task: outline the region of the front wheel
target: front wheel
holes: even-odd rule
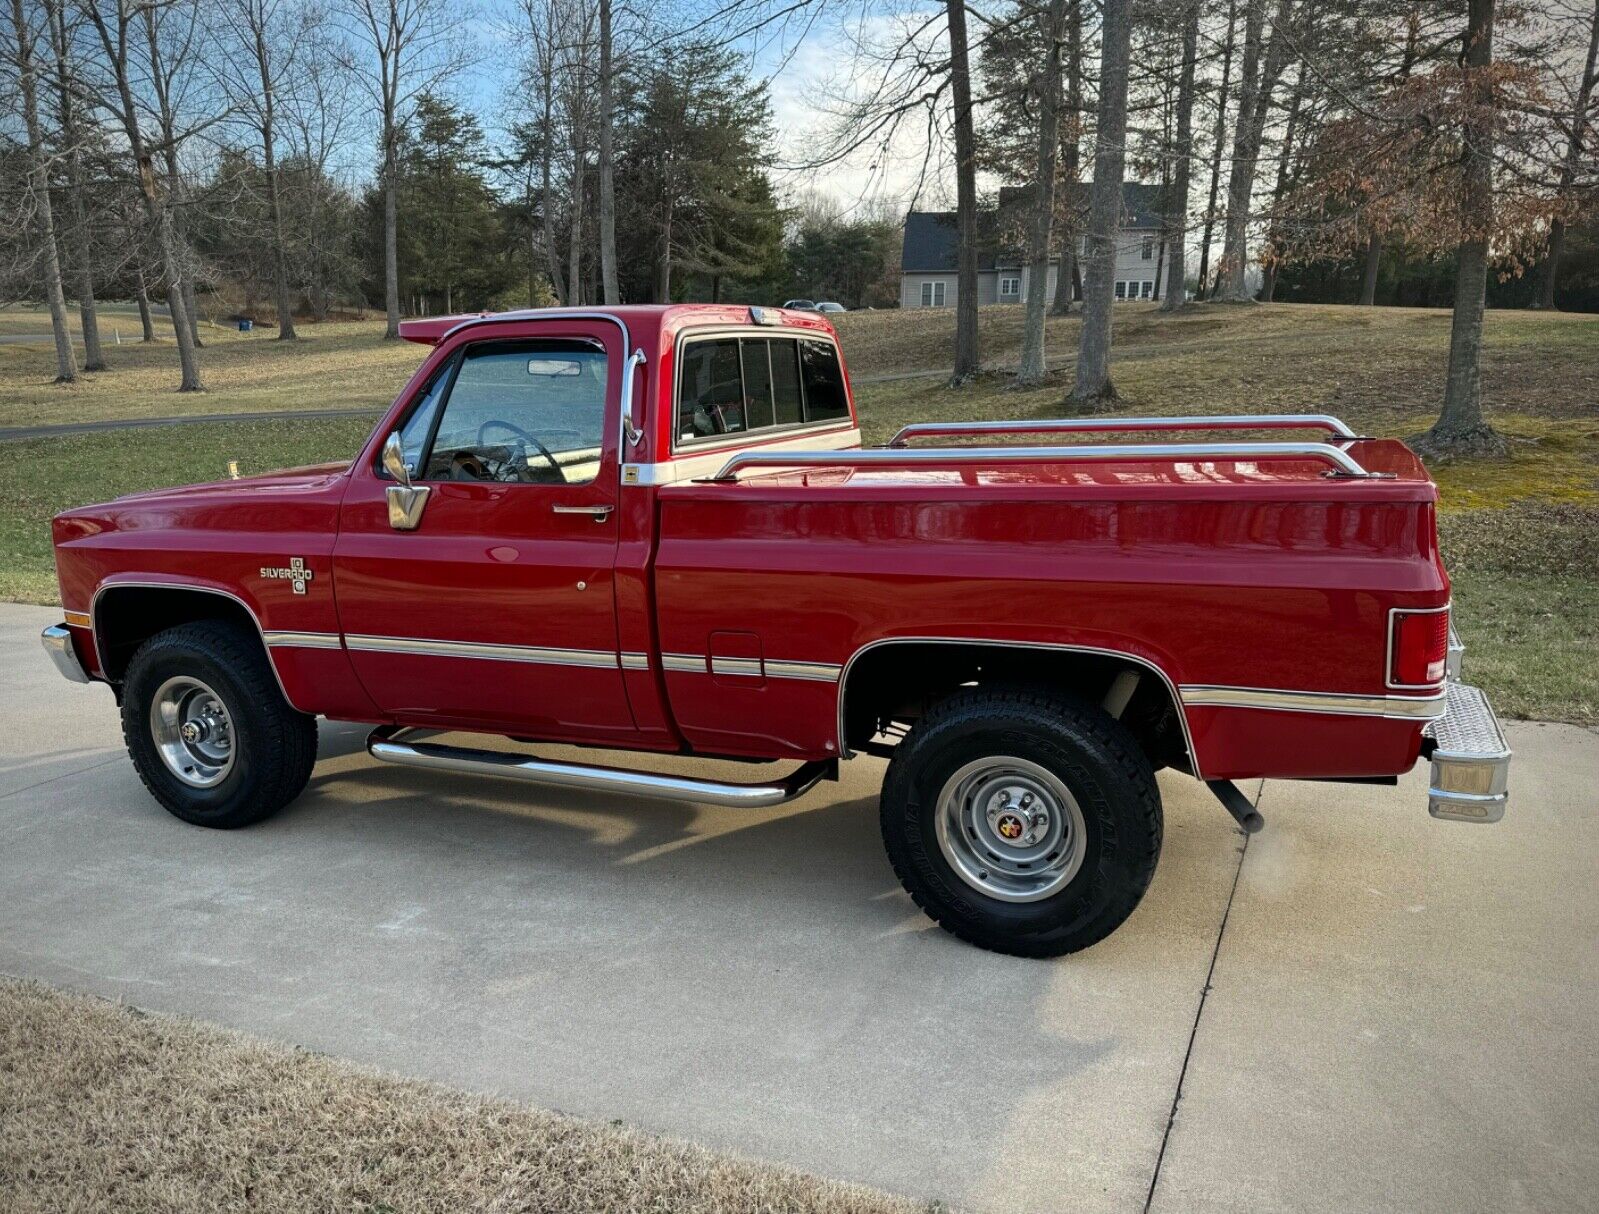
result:
[[[240,625],[216,619],[181,625],[154,636],[136,651],[127,669],[121,706],[124,737],[136,769],[151,794],[174,815],[193,824],[222,828],[243,827],[265,818],[299,795],[308,781],[316,756],[316,720],[289,705],[276,681],[258,637]]]
[[[880,810],[883,837],[890,860],[912,899],[947,931],[986,949],[1023,956],[1048,957],[1078,951],[1103,939],[1131,915],[1153,877],[1162,841],[1161,801],[1149,762],[1125,727],[1092,705],[1063,694],[1019,688],[974,688],[956,693],[933,707],[898,747],[885,778]]]

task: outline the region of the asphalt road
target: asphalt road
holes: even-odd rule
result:
[[[324,727],[323,757],[305,797],[270,823],[232,834],[186,827],[148,799],[123,756],[110,694],[60,680],[35,641],[55,610],[0,606],[0,970],[229,1025],[401,1072],[668,1133],[982,1211],[1394,1210],[1454,1212],[1591,1208],[1599,1174],[1598,736],[1571,726],[1513,725],[1513,800],[1503,823],[1482,827],[1429,820],[1419,774],[1394,789],[1267,781],[1258,796],[1268,829],[1247,841],[1193,781],[1163,775],[1168,841],[1153,888],[1134,918],[1111,939],[1078,957],[1038,964],[981,953],[931,928],[900,891],[878,842],[873,803],[881,764],[863,759],[791,807],[742,815],[421,773],[370,762],[355,727]]]

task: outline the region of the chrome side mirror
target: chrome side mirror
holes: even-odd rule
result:
[[[380,455],[384,469],[397,483],[386,487],[386,493],[389,523],[394,530],[414,530],[419,526],[431,491],[429,486],[415,486],[412,482],[411,472],[405,461],[402,443],[399,432],[395,430],[385,441]]]
[[[634,414],[636,373],[639,368],[647,364],[647,357],[643,348],[636,348],[624,365],[621,387],[621,398],[623,425],[629,446],[636,446],[642,438],[642,431]]]

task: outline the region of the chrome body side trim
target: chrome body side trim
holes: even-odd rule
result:
[[[768,676],[791,679],[825,682],[837,682],[842,668],[837,664],[803,661],[781,660],[766,660],[765,669]]]
[[[650,666],[649,655],[645,653],[623,652],[619,654],[619,662],[622,669],[629,670],[648,670]]]
[[[70,630],[62,625],[53,625],[45,627],[41,634],[41,643],[60,674],[72,682],[86,684],[92,681],[77,657]]]
[[[1344,440],[1357,438],[1355,432],[1339,418],[1330,415],[1312,414],[1296,415],[1258,415],[1080,418],[971,422],[933,422],[913,423],[902,428],[886,446],[899,449],[917,437],[1037,433],[1088,433],[1193,430],[1319,429]]]
[[[1444,715],[1446,693],[1441,691],[1425,696],[1392,696],[1208,685],[1184,685],[1180,689],[1184,707],[1222,707],[1339,715],[1377,716],[1389,719],[1432,720]]]
[[[98,626],[98,606],[101,596],[111,590],[136,588],[212,594],[232,601],[244,610],[254,625],[261,640],[276,682],[286,701],[299,712],[309,711],[297,704],[289,694],[272,658],[271,646],[266,643],[266,633],[255,610],[242,597],[228,590],[188,582],[166,581],[123,580],[102,583],[96,588],[90,604],[90,614],[95,623],[93,633],[101,670],[108,672],[107,656],[101,642],[102,631]]]
[[[1369,472],[1342,449],[1326,443],[1240,442],[1236,443],[1104,444],[1057,446],[972,447],[873,449],[854,452],[822,451],[771,452],[748,450],[731,455],[711,481],[734,482],[739,471],[752,467],[884,467],[963,464],[1180,461],[1184,462],[1316,460],[1329,464],[1339,475],[1362,480],[1386,475]]]
[[[720,657],[713,654],[710,658],[710,671],[715,675],[763,678],[761,659],[756,658]]]
[[[1166,688],[1176,709],[1192,774],[1197,778],[1203,778],[1184,709],[1184,702],[1175,683],[1163,669],[1148,659],[1124,651],[1099,647],[1054,643],[999,640],[977,637],[921,636],[880,638],[857,649],[844,664],[838,678],[837,714],[836,723],[838,748],[842,757],[847,758],[852,754],[845,740],[845,713],[848,677],[853,666],[864,654],[881,647],[898,644],[938,644],[1060,652],[1112,657],[1144,668],[1155,674]]]
[[[704,655],[662,653],[661,658],[663,669],[672,672],[697,673],[707,673],[707,663]]]
[[[340,635],[335,633],[285,631],[265,632],[263,638],[268,647],[326,649],[340,649],[343,643]]]
[[[368,737],[367,750],[375,758],[404,765],[460,773],[506,777],[536,783],[659,800],[701,803],[731,808],[756,809],[778,805],[798,797],[836,770],[834,759],[807,762],[781,780],[757,784],[740,784],[696,779],[615,768],[550,761],[523,754],[472,749],[404,739],[410,731],[383,726]]]
[[[1446,649],[1446,665],[1445,678],[1436,683],[1424,684],[1404,684],[1391,681],[1393,666],[1397,619],[1400,614],[1434,614],[1451,611],[1451,604],[1447,603],[1440,607],[1426,608],[1392,607],[1387,611],[1386,636],[1383,671],[1385,686],[1392,690],[1436,690],[1448,680],[1449,653],[1455,641],[1452,624]]]
[[[408,656],[439,657],[613,669],[619,667],[619,656],[616,652],[484,643],[439,639],[345,634],[344,645],[352,651],[402,654]]]

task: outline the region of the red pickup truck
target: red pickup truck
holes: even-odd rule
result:
[[[64,619],[43,641],[65,675],[112,686],[133,762],[155,798],[187,822],[229,828],[260,821],[302,792],[316,757],[316,717],[371,723],[370,754],[398,764],[757,810],[799,796],[853,755],[888,759],[879,812],[888,856],[909,893],[945,929],[984,947],[1035,957],[1075,951],[1105,937],[1130,915],[1154,874],[1163,828],[1155,771],[1167,766],[1204,781],[1246,830],[1261,819],[1232,781],[1260,777],[1388,783],[1429,755],[1434,816],[1492,822],[1504,812],[1509,751],[1485,697],[1458,679],[1448,580],[1435,538],[1436,486],[1401,442],[1366,439],[1327,416],[1073,419],[907,426],[887,447],[864,449],[837,336],[822,316],[774,309],[698,305],[528,312],[407,322],[402,333],[432,349],[354,461],[150,493],[64,512],[53,523]],[[781,763],[772,778],[734,784],[541,757],[439,733]]]

